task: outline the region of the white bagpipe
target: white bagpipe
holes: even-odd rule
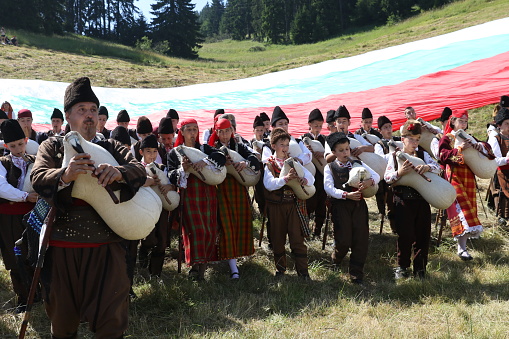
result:
[[[166,174],[161,170],[152,162],[145,167],[147,174],[153,177],[156,176],[160,181],[160,185],[156,186],[151,186],[151,187],[161,200],[163,209],[168,210],[166,211],[171,211],[175,209],[179,206],[180,199],[180,195],[176,191],[170,190],[165,196],[161,192],[161,187],[159,186],[170,184],[169,180]]]
[[[363,165],[356,162],[354,158],[350,158],[350,160],[353,164],[352,168],[349,173],[349,179],[347,182],[348,185],[355,188],[358,188],[361,182],[371,178],[371,174],[368,169],[366,169]],[[377,193],[378,189],[378,184],[375,184],[361,191],[364,198],[368,198],[373,196]]]
[[[464,161],[476,176],[483,179],[489,179],[493,177],[496,171],[498,166],[495,160],[488,158],[488,154],[483,148],[483,151],[477,151],[474,147],[470,147],[462,150],[463,157]],[[459,129],[461,130],[456,131],[455,147],[459,146],[464,141],[473,145],[478,143],[475,139],[463,130]]]
[[[423,118],[418,118],[417,120],[423,127],[421,130],[421,138],[420,136],[419,146],[423,148],[428,154],[433,155],[433,153],[431,149],[431,143],[435,136],[430,130],[434,130],[437,128],[436,127],[422,119]]]
[[[147,187],[140,187],[138,191],[133,198],[127,201],[116,204],[112,199],[112,193],[119,199],[119,191],[109,192],[97,183],[97,178],[93,177],[90,171],[85,174],[80,174],[74,182],[72,189],[72,197],[81,199],[90,204],[112,230],[118,235],[127,240],[135,240],[145,238],[152,230],[158,221],[162,208],[161,200],[151,188]],[[86,152],[91,155],[91,159],[97,164],[107,163],[113,166],[118,166],[118,163],[110,153],[100,146],[87,141],[76,131],[71,131],[65,136],[63,141],[64,147],[64,155],[62,167],[67,166],[72,158],[78,153]]]
[[[34,163],[30,161],[24,156],[23,157],[23,158],[28,164],[24,180],[22,188],[22,191],[30,193],[34,193],[35,191],[33,188],[30,177],[32,169],[34,165]]]
[[[317,140],[312,140],[312,139],[308,137],[304,137],[303,142],[306,146],[310,146],[313,152],[319,152],[324,153],[325,149],[321,143]],[[317,158],[313,156],[312,158],[312,162],[316,168],[317,169],[323,174],[326,163],[326,161],[324,157],[320,158]]]
[[[377,136],[373,134],[365,133],[364,132],[361,136],[372,145],[373,145],[377,144],[380,140],[381,139]]]
[[[196,176],[205,183],[209,185],[217,185],[223,182],[226,177],[227,171],[223,165],[219,170],[216,166],[206,163],[208,164],[198,171],[197,171],[191,166],[189,166],[188,171]],[[182,145],[178,145],[175,149],[180,161],[183,162],[184,157],[189,159],[190,162],[194,164],[207,158],[207,155],[200,150],[193,147],[189,147]]]
[[[257,140],[253,140],[252,143],[252,148],[261,155],[263,151],[263,147],[265,143],[262,141]]]
[[[232,175],[240,184],[247,187],[256,185],[260,179],[260,171],[256,171],[249,167],[249,163],[241,172],[237,171],[233,165],[229,164],[230,165],[225,166],[228,174]],[[224,146],[223,145],[220,149],[230,161],[231,163],[245,161],[247,164],[247,160],[242,157],[239,153]]]
[[[315,185],[302,185],[295,179],[287,181],[286,185],[290,187],[299,199],[304,200],[311,198],[315,194],[316,190]],[[298,161],[292,158],[289,158],[284,161],[284,164],[279,176],[279,177],[283,177],[287,175],[292,168],[294,168],[299,178],[304,178],[304,169],[305,167],[301,165]]]
[[[379,155],[375,153],[371,152],[362,152],[357,158],[360,160],[376,172],[380,177],[384,176],[387,163],[385,159]],[[354,138],[349,137],[350,143],[350,149],[352,150],[362,145],[359,141]]]
[[[425,162],[420,158],[412,156],[401,151],[396,152],[396,160],[398,164],[398,168],[401,168],[406,160],[409,160],[412,164],[413,170],[404,175],[391,185],[394,186],[408,186],[414,189],[431,205],[439,209],[446,209],[452,205],[456,198],[456,191],[452,185],[446,180],[436,174],[431,172],[427,172],[423,174],[418,174],[414,166],[425,165]]]
[[[298,157],[302,152],[302,148],[301,150],[300,146],[293,137],[292,137],[289,144],[289,156],[292,157]],[[314,176],[316,173],[316,169],[313,163],[314,162],[311,162],[303,166]]]
[[[391,153],[402,150],[404,146],[403,142],[401,141],[397,141],[391,140],[388,142],[389,152],[390,153]]]

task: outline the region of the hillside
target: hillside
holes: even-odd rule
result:
[[[353,55],[438,35],[504,17],[509,11],[509,2],[501,0],[488,1],[476,0],[464,0],[434,11],[425,13],[395,25],[381,27],[359,33],[350,34],[319,43],[306,45],[266,45],[251,41],[227,41],[205,44],[200,51],[200,58],[194,61],[171,58],[153,53],[136,50],[120,45],[79,36],[55,36],[49,37],[21,31],[7,31],[8,36],[17,35],[21,47],[0,46],[0,78],[23,79],[35,79],[70,82],[78,76],[87,75],[92,78],[94,85],[106,87],[130,87],[157,88],[182,86],[199,83],[229,80],[254,76]]]

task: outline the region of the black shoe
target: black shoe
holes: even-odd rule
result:
[[[352,283],[355,284],[359,285],[363,285],[363,279],[359,278],[356,278],[352,277],[351,280]]]
[[[466,251],[468,250],[463,250],[462,252],[458,253],[458,255],[462,261],[468,261],[473,260],[473,257]]]
[[[283,271],[276,271],[275,273],[275,277],[278,278],[283,278],[285,276],[285,272]]]
[[[404,278],[408,278],[409,277],[409,273],[407,269],[408,268],[398,267],[394,270],[395,278],[397,280],[399,280]]]
[[[18,305],[14,310],[15,315],[16,314],[25,313],[26,309],[26,305],[22,304]]]

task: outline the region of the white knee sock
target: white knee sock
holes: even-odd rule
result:
[[[462,252],[467,250],[467,243],[468,237],[465,235],[464,235],[458,238],[458,254],[460,254]]]
[[[235,259],[229,259],[228,262],[231,272],[232,273],[238,273],[237,262],[237,260]]]

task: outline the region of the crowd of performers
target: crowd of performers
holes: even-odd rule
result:
[[[30,246],[36,202],[43,200],[57,211],[40,280],[40,294],[52,326],[53,338],[75,338],[79,322],[85,321],[98,338],[120,338],[126,329],[129,296],[132,292],[132,274],[135,264],[147,268],[151,275],[160,277],[172,229],[181,230],[183,256],[191,279],[203,281],[209,263],[228,261],[231,279],[241,279],[236,259],[254,254],[252,201],[248,189],[229,173],[219,185],[208,185],[197,173],[206,168],[217,170],[230,165],[239,173],[247,168],[262,174],[254,187],[254,198],[263,217],[272,254],[276,278],[284,276],[288,270],[286,247],[287,238],[297,276],[304,280],[311,280],[308,268],[307,238],[321,236],[329,212],[333,225],[334,248],[332,252],[332,263],[339,267],[349,252],[348,272],[353,284],[363,284],[369,237],[368,208],[362,192],[377,184],[376,200],[379,213],[388,219],[391,229],[397,236],[397,263],[394,271],[395,279],[425,277],[431,233],[431,205],[411,186],[393,185],[410,171],[439,173],[452,184],[457,194],[455,201],[446,211],[460,260],[473,260],[467,248],[467,239],[479,237],[483,229],[477,215],[476,183],[474,174],[464,160],[462,151],[470,147],[492,154],[499,167],[491,185],[491,199],[502,224],[509,216],[509,198],[507,153],[509,149],[509,98],[504,95],[495,109],[493,122],[488,125],[488,142],[455,144],[456,131],[468,129],[468,111],[445,108],[439,120],[442,125],[437,127],[418,122],[414,108],[408,107],[403,111],[407,120],[400,130],[400,137],[394,136],[392,122],[385,116],[378,116],[377,129],[373,128],[373,115],[367,107],[362,112],[362,127],[350,133],[350,113],[344,105],[324,115],[316,108],[308,116],[309,132],[301,136],[290,135],[290,120],[278,105],[270,117],[264,112],[254,117],[252,139],[237,134],[235,117],[219,109],[214,113],[213,127],[202,131],[194,118],[181,119],[173,108],[155,127],[147,117],[139,117],[135,131],[129,128],[130,117],[126,110],[121,110],[116,117],[117,127],[110,131],[104,127],[110,114],[94,94],[88,78],[79,78],[65,90],[64,113],[56,108],[51,117],[52,129],[44,133],[32,130],[32,112],[28,109],[20,109],[15,120],[11,104],[3,103],[0,115],[3,155],[0,159],[0,248],[4,264],[10,275],[17,298],[16,312],[24,312],[37,246]],[[143,186],[157,186],[164,195],[172,190],[180,193],[180,207],[170,212],[163,209],[154,230],[144,239],[127,241],[113,232],[88,202],[72,197],[73,181],[91,170],[99,185],[121,191],[121,201],[129,200]],[[113,155],[119,165],[95,164],[90,154],[78,153],[63,167],[63,136],[70,130],[79,132],[85,140],[97,144]],[[365,151],[377,154],[388,163],[382,176],[357,158]],[[402,142],[397,150],[421,159],[424,163],[415,167],[408,160],[399,164],[390,146],[392,141]],[[350,171],[361,164],[369,174],[356,188],[348,183]],[[203,159],[193,162],[178,152],[179,145],[203,151]],[[314,186],[316,193],[306,201],[298,198],[291,181],[303,188]],[[424,129],[434,134],[430,154],[418,145]],[[157,175],[148,175],[144,168],[154,162],[170,181],[163,185]],[[314,160],[327,165],[313,175],[307,168]],[[290,157],[302,167],[300,172],[294,167],[287,171],[282,170]],[[313,150],[302,138],[319,141],[324,151]],[[239,153],[244,160],[234,162],[225,148]],[[39,146],[36,155],[27,153],[27,149],[33,141]],[[24,191],[28,175],[34,191]],[[321,134],[325,121],[328,136]],[[366,134],[379,137],[375,143]],[[310,216],[315,218],[310,230]]]

